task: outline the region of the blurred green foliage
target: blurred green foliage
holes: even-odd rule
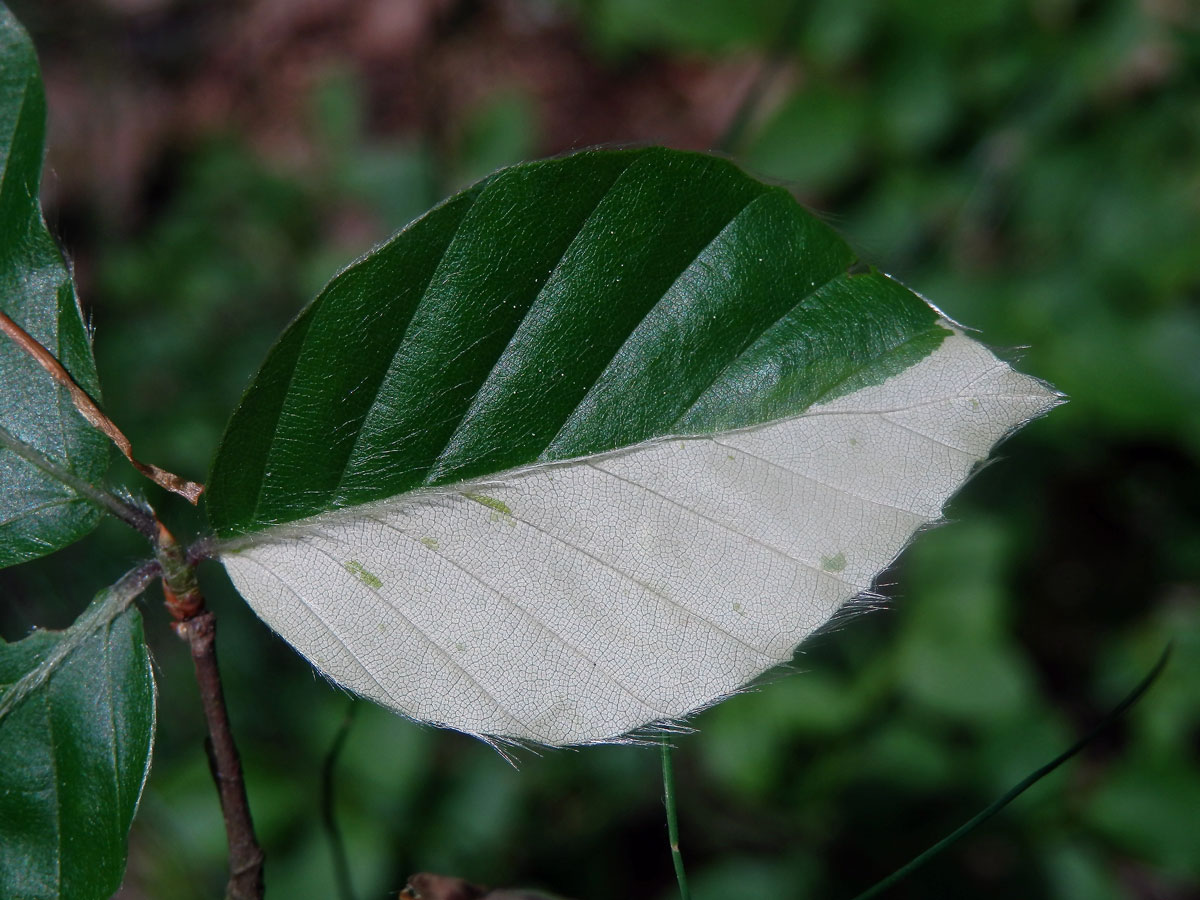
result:
[[[801,4],[794,33],[783,33],[791,0],[565,0],[599,65],[626,74],[633,59],[740,59],[784,49],[784,64],[734,155],[826,213],[863,254],[1002,347],[1024,345],[1019,366],[1056,384],[1072,401],[1014,439],[948,510],[956,525],[924,535],[883,583],[889,609],[853,619],[808,644],[789,673],[700,715],[676,754],[684,847],[697,898],[847,897],[896,868],[1066,745],[1134,684],[1172,638],[1176,653],[1164,678],[1124,724],[892,895],[1073,900],[1196,896],[1200,875],[1200,294],[1200,12],[1185,0],[975,0],[819,0]],[[310,104],[315,161],[279,172],[234,133],[180,149],[164,163],[165,184],[131,233],[92,222],[97,353],[109,409],[144,457],[193,476],[203,473],[229,410],[280,328],[337,268],[467,179],[547,150],[534,98],[507,88],[479,106],[440,143],[373,136],[359,76],[350,64],[322,78]],[[441,871],[492,884],[521,884],[584,898],[673,896],[654,751],[622,746],[523,756],[520,772],[469,738],[426,730],[364,705],[338,767],[337,798],[358,897],[382,897],[414,870]],[[214,566],[203,573],[221,622],[221,660],[256,817],[268,854],[268,897],[333,897],[336,892],[318,810],[319,767],[350,701],[322,683],[245,609]],[[147,606],[162,695],[158,753],[134,836],[127,897],[211,898],[221,891],[225,839],[199,740],[201,725],[186,658],[152,597]],[[64,622],[100,584],[135,559],[137,544],[107,525],[90,545],[5,576],[5,634]],[[157,493],[151,498],[183,534],[200,523]]]

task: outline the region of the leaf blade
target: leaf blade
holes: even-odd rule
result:
[[[444,241],[412,311],[388,342],[395,352],[351,422],[324,413],[346,398],[311,374],[271,378],[279,415],[232,422],[213,469],[236,470],[235,446],[251,428],[273,432],[288,471],[259,486],[276,504],[242,519],[213,515],[227,571],[256,611],[332,679],[408,715],[493,738],[560,744],[612,739],[650,723],[684,717],[789,657],[797,643],[860,591],[927,524],[998,439],[1058,401],[1046,386],[1012,371],[911,291],[875,271],[856,272],[846,243],[782,191],[755,182],[725,160],[650,148],[617,156],[593,152],[505,169],[478,187]],[[314,304],[345,334],[361,324],[355,307],[387,307],[397,288],[378,280],[341,310],[337,278]],[[583,180],[590,186],[569,215],[541,216],[549,199]],[[326,472],[319,461],[330,435],[354,448]],[[864,420],[862,442],[812,429],[826,421],[842,427]],[[868,402],[882,389],[895,408],[838,411],[839,404]],[[957,396],[997,377],[1010,380],[999,396]],[[324,365],[338,369],[358,348],[339,344]],[[619,466],[651,466],[650,481],[622,477]],[[924,397],[939,417],[908,408],[913,396]],[[788,454],[812,444],[802,473]],[[590,182],[585,178],[600,160],[610,168]],[[943,426],[952,429],[934,441],[923,432]],[[739,482],[736,466],[758,474]]]
[[[154,684],[139,612],[131,608],[87,637],[44,682],[23,698],[0,721],[0,754],[5,760],[0,775],[0,894],[33,899],[62,897],[107,898],[120,887],[125,865],[126,839],[149,767],[154,725]],[[44,662],[69,632],[36,632],[20,642],[0,645],[0,682],[10,686]]]
[[[291,328],[320,319],[294,347],[274,349],[226,431],[210,476],[209,518],[219,535],[229,536],[402,492],[550,459],[600,452],[693,426],[666,403],[633,430],[619,430],[628,404],[618,397],[588,417],[590,426],[580,430],[577,406],[620,355],[645,317],[680,297],[680,309],[697,309],[695,275],[709,247],[746,208],[770,214],[737,239],[721,261],[741,263],[713,307],[727,315],[718,328],[693,328],[672,370],[643,372],[644,378],[680,379],[687,364],[727,356],[798,303],[780,284],[800,282],[807,292],[845,275],[855,256],[839,237],[780,190],[757,183],[728,162],[699,154],[650,148],[636,151],[594,151],[509,168],[436,209],[336,277]],[[894,326],[906,335],[932,327],[938,317],[920,298],[892,283]],[[361,338],[367,326],[389,332],[380,345],[394,350],[387,362]],[[566,191],[579,214],[547,216],[547,205]],[[802,410],[806,398],[787,395],[776,414]],[[571,439],[551,443],[572,414]],[[747,296],[740,312],[728,299],[736,289]],[[389,319],[363,311],[406,309]],[[426,258],[415,271],[404,266],[414,256]],[[356,398],[366,384],[374,404]],[[675,231],[668,254],[661,238]],[[461,362],[477,355],[483,360],[473,367]]]
[[[947,352],[976,357],[956,383],[971,394],[914,398],[911,386],[892,378],[883,397],[859,390],[782,423],[683,441],[659,441],[619,454],[533,469],[328,515],[266,539],[231,546],[221,556],[236,586],[264,618],[332,679],[408,715],[481,735],[559,745],[617,738],[648,723],[684,717],[790,657],[796,644],[862,591],[922,527],[940,516],[942,504],[1016,418],[1034,416],[1052,402],[1034,380],[1013,373],[977,344],[956,333],[923,364],[944,367]],[[967,417],[994,401],[1010,407],[1010,415],[938,431],[920,404],[958,404]],[[978,378],[989,370],[1005,379],[997,388]],[[872,521],[870,541],[863,539],[862,522]],[[903,481],[887,475],[907,469]],[[701,459],[693,451],[711,443]]]
[[[0,308],[58,358],[79,385],[95,398],[100,391],[89,339],[66,265],[44,222],[38,200],[45,129],[45,99],[34,50],[27,35],[8,9],[0,6],[0,134]],[[65,391],[53,383],[21,350],[7,340],[0,340],[0,367],[7,388],[0,397],[0,420],[20,439],[61,463],[84,480],[95,484],[104,476],[109,460],[108,443],[79,416]],[[0,454],[0,567],[28,560],[64,547],[89,532],[99,520],[100,511],[65,487],[4,450]]]

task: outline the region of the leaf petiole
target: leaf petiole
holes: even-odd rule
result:
[[[83,499],[87,500],[107,511],[154,542],[157,531],[154,516],[147,511],[79,477],[44,454],[36,448],[17,437],[0,424],[0,445],[14,453],[47,475],[68,487]]]
[[[0,721],[4,720],[18,704],[47,681],[62,664],[93,634],[110,623],[125,611],[159,573],[158,562],[148,561],[128,572],[114,584],[99,593],[93,602],[65,632],[50,654],[34,668],[0,694]]]
[[[195,505],[204,489],[203,485],[184,479],[157,466],[140,462],[133,455],[131,442],[103,412],[87,392],[82,389],[54,355],[5,313],[0,310],[0,331],[37,363],[60,385],[65,389],[79,414],[94,428],[110,439],[139,472],[165,489],[178,494]]]

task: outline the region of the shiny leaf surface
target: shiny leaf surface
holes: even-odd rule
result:
[[[0,896],[33,900],[60,898],[107,900],[120,886],[125,866],[127,836],[149,768],[155,716],[154,687],[140,613],[131,608],[87,637],[39,686],[22,698],[0,720],[0,857]],[[0,643],[0,692],[8,689],[52,658],[55,650],[72,632],[39,631],[14,644]]]
[[[8,10],[0,4],[0,309],[58,358],[79,385],[96,399],[100,388],[90,345],[70,275],[60,252],[43,219],[38,196],[43,160],[46,110],[43,87],[34,50],[27,34]],[[108,468],[108,442],[79,416],[65,391],[16,345],[0,334],[0,425],[83,480],[97,484]],[[22,562],[60,549],[88,533],[100,519],[98,509],[6,448],[0,450],[0,566]]]

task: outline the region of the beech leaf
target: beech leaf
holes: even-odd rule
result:
[[[65,632],[37,631],[15,644],[0,643],[0,892],[0,896],[36,900],[60,898],[107,900],[120,886],[125,868],[127,836],[149,768],[155,717],[154,683],[140,615],[133,607],[111,618],[108,590]]]
[[[259,615],[333,681],[406,715],[487,738],[561,745],[619,739],[649,726],[667,727],[792,657],[797,644],[864,591],[1006,434],[1060,401],[1054,390],[1008,366],[917,295],[877,271],[862,268],[841,238],[779,188],[763,185],[724,160],[701,154],[651,148],[585,153],[507,168],[439,206],[335,277],[273,348],[227,428],[209,480],[208,509],[232,581]]]
[[[44,221],[38,197],[42,169],[46,112],[44,91],[32,42],[10,11],[0,3],[0,309],[59,360],[77,384],[93,398],[99,399],[99,384],[88,336],[68,269]],[[66,389],[56,384],[24,350],[0,333],[0,426],[87,483],[99,484],[107,469],[111,453],[106,440],[80,417]],[[88,533],[100,519],[100,509],[10,450],[0,446],[0,568],[57,551]]]

